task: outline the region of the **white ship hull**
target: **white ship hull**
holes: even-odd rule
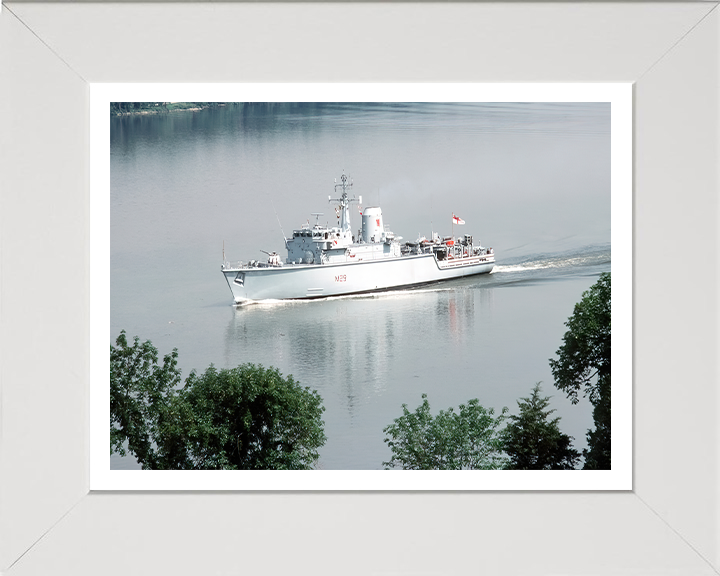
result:
[[[492,272],[495,261],[493,254],[454,259],[438,260],[434,254],[418,254],[356,262],[317,264],[289,264],[282,266],[252,267],[223,267],[223,272],[236,303],[273,299],[309,299],[352,294],[358,294],[414,286],[467,276]]]

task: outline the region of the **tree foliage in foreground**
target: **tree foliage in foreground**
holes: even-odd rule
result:
[[[460,406],[457,413],[452,407],[432,417],[427,395],[422,394],[422,404],[413,412],[409,411],[406,404],[402,404],[403,414],[382,431],[388,436],[384,440],[392,451],[392,458],[383,464],[386,469],[400,468],[406,470],[419,470],[502,469],[507,462],[503,454],[503,442],[498,430],[506,417],[507,407],[496,417],[493,409],[485,409],[476,398]]]
[[[318,448],[325,443],[322,400],[316,391],[301,387],[291,376],[284,378],[277,369],[247,364],[228,370],[218,370],[211,365],[201,376],[192,371],[181,390],[176,351],[165,357],[162,367],[157,363],[158,353],[149,341],[141,344],[136,336],[131,347],[122,331],[111,351],[111,452],[125,453],[123,446],[127,441],[127,450],[135,456],[144,469],[310,469],[318,459]]]
[[[548,417],[556,410],[547,408],[551,397],[540,397],[541,388],[539,383],[533,388],[531,397],[518,399],[519,415],[509,415],[510,421],[503,432],[505,451],[509,458],[507,469],[530,470],[555,470],[574,469],[580,455],[572,446],[573,438],[561,432],[558,425],[559,417],[548,421]]]
[[[581,301],[575,305],[573,314],[565,324],[569,328],[563,338],[563,344],[557,351],[557,360],[551,359],[550,364],[557,388],[565,392],[573,403],[578,403],[580,393],[588,397],[594,407],[593,414],[595,429],[587,432],[588,448],[584,451],[585,461],[584,469],[610,469],[611,440],[611,273],[604,273],[588,291],[584,292]]]
[[[167,451],[175,455],[175,460],[169,464],[175,469],[309,469],[318,458],[317,449],[326,442],[321,415],[324,409],[319,395],[308,388],[301,388],[290,375],[284,379],[277,369],[246,364],[233,369],[218,371],[212,366],[199,376],[191,374],[184,389],[178,394],[175,404],[177,411],[162,432]]]
[[[133,343],[129,346],[124,330],[116,340],[116,347],[110,346],[110,397],[111,419],[110,424],[111,452],[117,452],[122,456],[126,456],[125,442],[128,450],[145,468],[154,469],[158,467],[158,455],[154,445],[160,433],[160,423],[165,419],[174,390],[182,382],[180,372],[177,366],[177,349],[165,356],[162,365],[158,365],[158,351],[149,340],[141,344],[136,336]]]

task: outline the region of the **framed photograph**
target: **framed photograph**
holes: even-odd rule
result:
[[[12,574],[39,574],[62,562],[71,573],[187,571],[238,572],[238,547],[248,551],[241,570],[261,569],[280,540],[295,552],[277,559],[272,572],[298,571],[297,555],[321,535],[332,551],[310,571],[388,574],[468,572],[478,567],[461,549],[488,550],[482,567],[493,573],[714,573],[718,570],[715,355],[717,136],[717,12],[713,3],[615,4],[300,5],[282,4],[93,5],[12,3],[2,7],[3,138],[2,282],[2,396],[3,456],[0,570]],[[326,436],[316,470],[298,471],[141,470],[108,455],[108,343],[122,330],[156,346],[161,356],[177,347],[182,378],[253,361],[274,366],[322,395]],[[382,469],[390,456],[384,430],[407,409],[414,412],[425,392],[434,414],[477,398],[484,407],[514,412],[539,380],[562,429],[580,445],[593,417],[553,387],[548,361],[559,347],[573,306],[609,263],[613,277],[614,369],[611,470],[512,471],[415,471]],[[338,228],[336,181],[349,184],[362,209],[380,207],[384,221],[377,231],[405,246],[429,239],[492,250],[497,271],[406,294],[345,296],[310,302],[239,305],[226,273],[237,261],[270,263],[273,254],[293,259],[287,248],[294,231]],[[110,116],[110,103],[176,103],[226,103],[193,111]],[[593,257],[586,274],[548,275],[540,271]],[[488,340],[514,336],[501,321],[514,309],[519,351]],[[502,374],[514,384],[483,399],[483,378]],[[489,103],[497,104],[500,126],[479,122]],[[510,130],[509,118],[533,110],[543,114]],[[471,353],[484,362],[476,386],[467,367]],[[571,221],[590,211],[599,217],[564,235]],[[392,540],[377,532],[377,518],[393,519]],[[350,234],[362,239],[362,215],[350,214]],[[519,131],[544,145],[524,150],[515,138]],[[140,544],[151,539],[174,554],[158,555]],[[593,141],[609,170],[594,172]],[[424,554],[399,558],[397,545],[410,550],[422,543]],[[519,231],[532,232],[536,250],[521,245]],[[503,275],[521,279],[515,286],[493,286]],[[347,565],[358,544],[373,551]],[[542,198],[564,199],[545,213]],[[479,133],[497,136],[472,149]],[[553,334],[545,328],[550,315],[559,315]],[[138,553],[118,558],[117,543]],[[464,334],[491,353],[466,345]],[[533,377],[541,355],[545,372]],[[411,384],[397,386],[401,371]],[[518,542],[533,553],[520,556]]]
[[[178,464],[153,464],[141,455],[145,470],[132,455],[108,458],[110,406],[115,430],[120,427],[128,394],[127,355],[116,347],[117,390],[111,401],[107,353],[92,354],[91,427],[91,489],[523,489],[631,489],[632,252],[623,250],[611,258],[611,244],[632,244],[631,85],[513,85],[381,84],[158,86],[91,85],[91,285],[93,343],[101,343],[100,333],[152,341],[164,356],[177,348],[180,373],[231,370],[247,363],[274,368],[313,389],[324,403],[320,426],[326,438],[305,471],[211,470],[206,449],[161,457]],[[582,459],[531,464],[556,470],[501,470],[512,464],[502,449],[490,450],[491,442],[538,381],[556,427],[562,422],[581,453],[587,431],[596,428],[589,399],[575,405],[553,386],[549,360],[563,343],[566,322],[587,289],[613,270],[612,467],[581,471]],[[426,448],[422,456],[398,456],[407,434],[387,428],[396,420],[416,426],[417,415],[401,418],[404,406],[420,405],[426,398],[429,415],[474,401],[497,417],[469,458],[451,460],[463,447]],[[227,468],[260,466],[258,449],[246,457],[232,444]],[[463,421],[468,438],[480,433],[481,420]],[[316,171],[338,166],[335,176],[318,177]],[[186,469],[162,470],[166,467],[206,467],[201,474]],[[426,446],[436,430],[426,422]],[[482,229],[467,235],[474,220]],[[229,436],[250,438],[241,430]],[[243,403],[227,407],[234,414]]]

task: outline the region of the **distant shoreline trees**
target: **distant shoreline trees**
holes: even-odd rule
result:
[[[212,108],[227,105],[223,102],[110,102],[110,115],[117,115],[144,114],[153,113],[159,113],[175,111]]]

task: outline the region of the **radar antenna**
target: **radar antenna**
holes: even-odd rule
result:
[[[342,193],[339,198],[334,199],[329,196],[328,198],[329,202],[338,202],[339,206],[340,228],[349,234],[350,232],[350,226],[348,206],[352,203],[356,203],[360,204],[362,201],[362,196],[358,199],[348,197],[348,190],[352,187],[353,183],[343,172],[340,184],[335,179],[335,191],[342,190]]]

